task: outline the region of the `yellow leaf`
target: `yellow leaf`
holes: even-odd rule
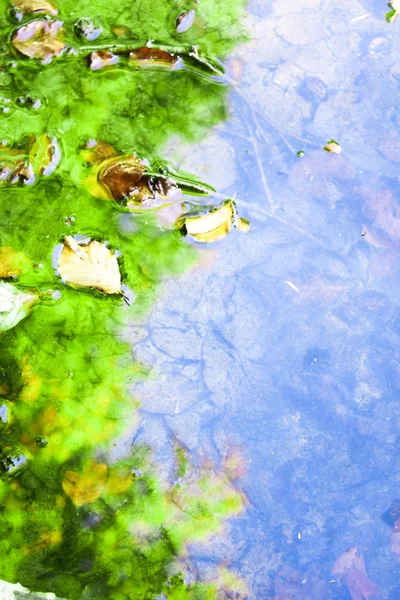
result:
[[[8,278],[21,275],[24,272],[28,271],[31,265],[31,262],[25,254],[17,251],[10,247],[0,247],[0,278]]]
[[[46,0],[13,0],[13,4],[17,9],[26,14],[33,13],[44,13],[52,15],[56,15],[58,12],[57,8],[51,3]]]
[[[121,278],[117,258],[104,244],[97,241],[91,241],[88,245],[79,244],[72,236],[66,236],[64,240],[64,247],[58,261],[58,270],[61,276],[65,281],[73,286],[88,287],[95,288],[108,294],[121,293]]]
[[[108,469],[106,464],[102,463],[98,463],[88,462],[81,473],[73,471],[67,471],[62,482],[62,486],[64,491],[76,506],[81,506],[84,504],[93,502],[99,498],[103,491],[107,481]]]
[[[233,200],[227,200],[222,205],[203,214],[198,215],[191,213],[181,216],[178,220],[176,225],[181,231],[184,234],[193,236],[196,241],[206,243],[210,243],[221,239],[226,236],[230,229],[235,225],[240,231],[249,232],[250,226],[248,221],[237,217],[235,204]]]

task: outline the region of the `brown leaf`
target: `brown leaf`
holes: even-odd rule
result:
[[[98,173],[98,181],[111,199],[120,200],[135,195],[139,195],[144,192],[142,179],[145,169],[141,161],[132,155],[122,155],[104,161]]]
[[[47,21],[37,20],[31,22],[24,26],[19,28],[13,37],[12,42],[15,48],[23,54],[31,58],[40,58],[48,60],[59,55],[66,47],[64,40],[64,31],[62,21]]]
[[[346,551],[340,556],[334,564],[332,571],[332,575],[340,575],[345,577],[352,600],[369,600],[373,598],[378,598],[380,594],[379,589],[373,581],[367,575],[364,559],[358,552],[357,547]]]
[[[129,56],[131,63],[140,62],[154,64],[152,63],[170,65],[176,63],[179,57],[171,53],[160,49],[154,48],[143,47],[138,49],[131,52]]]
[[[43,13],[53,15],[53,16],[58,14],[57,8],[51,3],[46,0],[13,0],[14,6],[24,14],[37,13]]]
[[[119,62],[119,57],[111,52],[104,50],[99,50],[92,53],[90,57],[90,67],[92,71],[96,71],[116,64]]]

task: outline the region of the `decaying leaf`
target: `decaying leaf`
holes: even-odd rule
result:
[[[147,47],[143,47],[132,51],[129,55],[129,59],[131,63],[151,64],[172,65],[178,61],[179,56],[171,52],[162,49],[156,48]]]
[[[108,473],[108,468],[106,464],[100,463],[88,462],[81,473],[73,471],[67,471],[62,482],[62,486],[64,491],[76,506],[81,506],[87,503],[91,503],[98,499],[102,493],[106,484]]]
[[[46,132],[33,139],[30,150],[30,163],[35,174],[48,176],[52,174],[58,165],[61,157],[59,146],[56,138],[51,138]]]
[[[12,43],[17,50],[26,56],[33,58],[39,58],[48,60],[59,55],[66,48],[66,44],[64,40],[64,35],[63,22],[51,20],[49,21],[39,20],[35,20],[19,28],[12,39]]]
[[[80,244],[71,236],[64,237],[64,247],[58,261],[58,270],[62,278],[68,283],[73,286],[95,288],[107,294],[121,294],[121,279],[118,262],[116,256],[107,248],[105,244],[93,240],[88,244]]]
[[[122,155],[107,160],[102,163],[97,175],[98,182],[106,194],[106,196],[118,201],[134,195],[139,200],[143,197],[147,197],[151,194],[142,180],[145,170],[145,168],[139,159],[132,155]]]
[[[0,247],[0,278],[8,278],[18,276],[24,272],[28,271],[31,265],[31,262],[23,252],[19,252],[10,247]]]
[[[25,14],[40,13],[49,14],[54,16],[58,14],[58,11],[55,5],[50,2],[46,0],[13,0],[13,3],[17,10],[18,10]]]
[[[332,571],[332,575],[340,575],[345,577],[352,600],[371,600],[379,596],[379,590],[375,583],[370,579],[366,571],[365,563],[363,558],[358,552],[357,547],[346,551],[338,558],[333,567]]]
[[[337,154],[341,154],[342,150],[341,146],[339,145],[337,141],[333,140],[331,140],[327,142],[328,143],[324,146],[324,150],[328,152],[331,152]]]
[[[197,242],[209,243],[220,240],[228,234],[233,225],[241,231],[247,232],[251,228],[248,221],[237,217],[235,201],[231,200],[227,200],[220,206],[201,214],[195,213],[189,213],[180,217],[176,224],[177,229],[184,235],[191,235]]]
[[[92,53],[90,57],[90,67],[92,71],[96,71],[116,64],[119,62],[119,57],[111,52],[106,50],[99,50]]]
[[[4,332],[13,328],[23,319],[28,315],[38,300],[38,296],[34,294],[24,292],[9,283],[4,282],[0,282],[0,332]]]

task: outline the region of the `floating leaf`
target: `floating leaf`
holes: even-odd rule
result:
[[[177,18],[176,29],[177,33],[183,33],[190,29],[192,26],[194,22],[196,14],[195,10],[191,10],[191,11],[183,13]]]
[[[132,51],[129,55],[130,63],[156,64],[167,65],[171,65],[175,64],[179,60],[179,56],[171,52],[162,49],[156,48],[147,47],[143,47]]]
[[[73,471],[67,471],[62,482],[62,486],[64,491],[76,506],[81,506],[87,503],[91,503],[98,499],[102,493],[106,484],[108,473],[107,465],[103,463],[88,462],[84,467],[81,473]]]
[[[61,276],[65,281],[73,286],[95,288],[108,294],[121,293],[121,278],[117,258],[104,244],[97,241],[91,241],[88,245],[80,244],[71,236],[64,237],[64,247],[58,261],[58,269]]]
[[[234,224],[239,230],[247,232],[250,228],[249,221],[237,218],[236,211],[236,206],[233,200],[227,200],[220,206],[202,214],[191,213],[181,216],[178,220],[176,225],[183,235],[190,235],[194,237],[197,242],[210,243],[221,239],[226,236]]]
[[[333,140],[331,140],[327,142],[328,143],[324,146],[324,150],[328,152],[331,152],[337,154],[341,154],[342,150],[341,146],[339,145],[337,141]]]
[[[31,185],[35,180],[33,169],[29,162],[29,157],[26,150],[16,149],[0,145],[0,184],[15,185]]]
[[[18,276],[24,272],[28,271],[31,265],[31,262],[25,254],[17,251],[10,247],[0,247],[0,278],[8,278]]]
[[[27,316],[38,300],[38,296],[33,294],[23,292],[12,285],[4,282],[0,282],[0,331],[6,331],[11,329],[16,326],[19,322]]]
[[[394,1],[388,3],[388,5],[391,9],[391,10],[387,12],[385,16],[388,23],[390,23],[394,21],[398,15],[400,11],[400,1],[398,0],[392,0]]]
[[[16,49],[26,56],[33,58],[40,58],[48,60],[59,55],[66,47],[64,40],[64,34],[63,23],[60,21],[49,21],[35,20],[19,28],[13,38],[12,43]]]
[[[13,3],[17,10],[20,10],[23,14],[38,13],[43,13],[53,15],[53,16],[58,14],[57,8],[51,3],[46,0],[13,0]]]
[[[119,57],[111,52],[106,50],[99,50],[92,53],[90,57],[90,67],[92,71],[96,71],[116,64],[119,62]]]

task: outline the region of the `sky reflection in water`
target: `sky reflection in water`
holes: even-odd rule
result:
[[[399,182],[399,23],[385,23],[385,2],[342,0],[252,1],[247,19],[252,41],[241,46],[230,59],[228,73],[232,80],[229,120],[209,134],[193,152],[186,146],[170,146],[166,154],[183,168],[194,170],[227,196],[235,194],[242,214],[251,219],[252,231],[246,237],[234,232],[224,241],[203,252],[202,267],[167,285],[149,319],[134,341],[136,356],[155,366],[158,380],[141,383],[142,423],[136,440],[148,440],[159,449],[159,458],[166,457],[168,433],[172,430],[192,452],[209,455],[218,461],[236,446],[241,454],[248,508],[245,517],[231,521],[228,536],[197,548],[199,572],[207,572],[210,555],[217,561],[227,557],[249,584],[251,598],[312,600],[383,598],[397,600],[400,596],[400,536],[393,520],[386,523],[380,518],[400,495],[399,466],[399,416],[398,405],[400,313],[398,251],[400,237]],[[344,149],[341,155],[327,154],[322,147],[333,137]],[[338,567],[334,562],[347,551]]]

